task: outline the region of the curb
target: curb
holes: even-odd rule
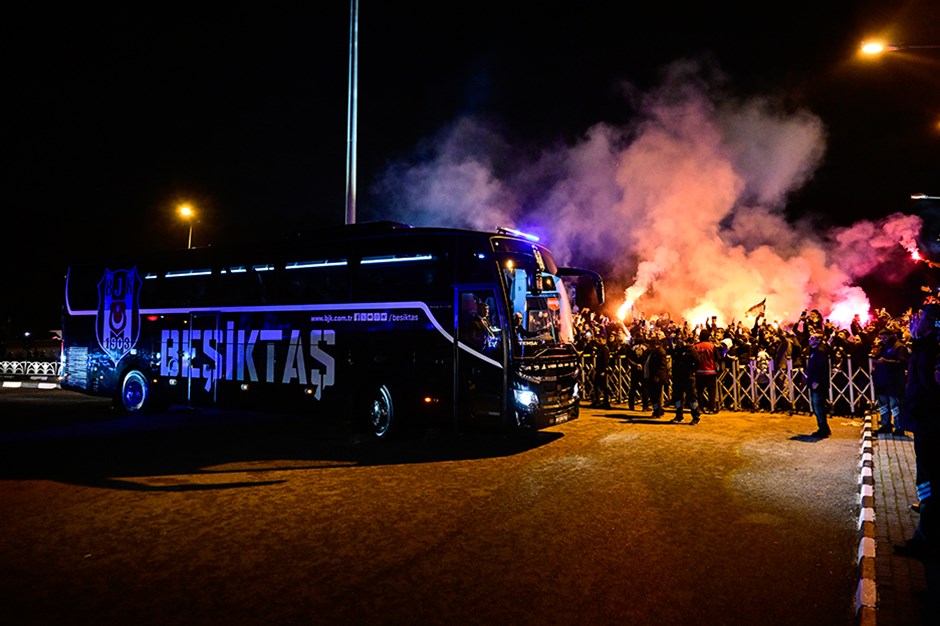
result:
[[[859,497],[860,507],[858,533],[859,541],[857,557],[859,576],[855,599],[856,617],[857,624],[864,626],[874,626],[876,622],[876,613],[877,591],[875,580],[876,531],[875,526],[873,462],[873,436],[871,414],[866,414],[862,431],[859,467]]]
[[[61,386],[57,383],[24,381],[2,381],[0,387],[5,388],[24,388],[47,389],[57,389]]]

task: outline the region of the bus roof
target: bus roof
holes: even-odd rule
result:
[[[99,253],[90,253],[74,260],[71,266],[114,266],[147,263],[160,266],[177,264],[214,266],[245,255],[255,256],[275,253],[279,256],[301,253],[312,245],[320,245],[330,248],[341,247],[348,243],[376,240],[390,241],[395,239],[448,238],[464,238],[488,241],[495,237],[519,242],[529,247],[533,245],[543,246],[510,229],[497,229],[491,232],[442,227],[415,227],[394,221],[374,221],[299,232],[289,237],[251,241],[247,240],[228,243],[224,245],[170,250],[154,250],[137,253],[118,253],[110,257]]]

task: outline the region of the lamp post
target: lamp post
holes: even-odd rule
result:
[[[918,49],[940,49],[940,45],[934,44],[909,44],[890,42],[872,39],[864,41],[860,48],[860,53],[865,56],[872,57],[878,56],[890,52]]]
[[[193,224],[195,216],[195,213],[192,207],[188,204],[184,204],[179,206],[178,210],[181,217],[189,222],[189,229],[187,249],[192,249],[192,244]]]
[[[357,131],[358,91],[358,0],[351,0],[350,7],[350,29],[348,83],[347,134],[347,158],[346,171],[347,183],[345,224],[356,224]]]

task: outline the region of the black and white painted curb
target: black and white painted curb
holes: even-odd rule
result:
[[[860,508],[858,530],[859,540],[857,556],[859,575],[855,601],[856,616],[859,624],[869,626],[874,624],[877,595],[875,576],[876,533],[875,529],[873,440],[872,419],[870,414],[866,414],[862,433],[859,467],[859,490]]]

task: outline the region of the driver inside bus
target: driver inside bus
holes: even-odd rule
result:
[[[469,340],[471,346],[482,351],[486,351],[491,350],[497,346],[499,341],[498,333],[499,329],[493,327],[490,320],[489,307],[485,300],[477,300],[477,311],[472,316],[471,325],[469,333]]]
[[[538,337],[540,333],[532,330],[526,329],[523,323],[523,314],[520,312],[515,312],[513,316],[513,327],[517,338],[520,341],[531,338]]]

